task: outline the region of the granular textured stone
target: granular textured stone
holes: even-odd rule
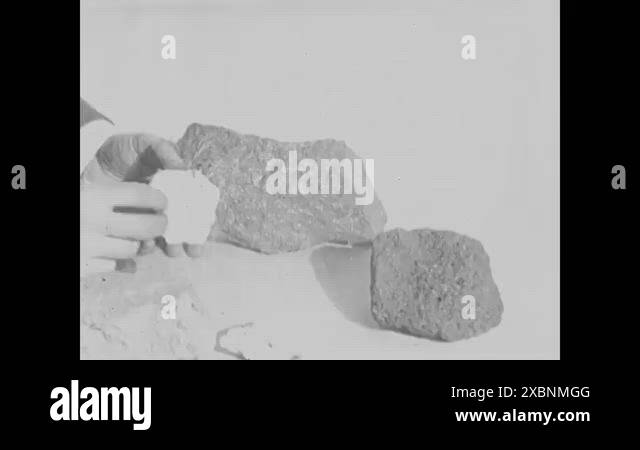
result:
[[[356,205],[354,194],[275,194],[269,194],[266,190],[266,182],[271,173],[266,170],[268,161],[276,157],[287,163],[290,151],[297,151],[297,161],[307,158],[314,159],[320,167],[320,159],[360,158],[344,142],[328,139],[297,143],[290,143],[249,135],[243,135],[222,127],[191,124],[178,143],[179,154],[192,169],[200,169],[220,190],[220,197],[216,212],[216,228],[224,232],[230,241],[244,247],[268,254],[300,250],[325,242],[353,244],[372,240],[383,229],[386,222],[386,213],[377,197],[370,205]]]
[[[371,261],[371,307],[374,318],[382,327],[413,335],[439,340],[452,341],[476,336],[498,325],[503,311],[503,307],[499,292],[491,274],[489,258],[479,241],[450,231],[439,231],[424,229],[409,231],[395,229],[378,235],[374,240]]]

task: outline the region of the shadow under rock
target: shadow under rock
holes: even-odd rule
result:
[[[370,311],[370,265],[371,249],[370,245],[358,245],[351,247],[344,247],[324,246],[317,249],[312,252],[310,259],[316,277],[326,294],[338,310],[349,320],[371,329],[379,329]]]

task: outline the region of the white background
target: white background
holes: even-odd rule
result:
[[[388,214],[387,230],[395,227],[449,229],[480,239],[490,256],[493,274],[506,307],[501,325],[485,335],[465,342],[445,344],[410,338],[361,326],[369,317],[353,318],[348,307],[350,288],[344,273],[323,273],[319,266],[329,263],[360,274],[367,270],[366,255],[319,252],[269,257],[213,244],[205,261],[179,261],[200,295],[219,305],[239,299],[247,303],[245,313],[250,317],[253,301],[274,305],[272,312],[297,302],[306,312],[327,304],[326,315],[318,311],[318,324],[325,319],[332,325],[317,332],[337,336],[325,349],[318,343],[316,357],[559,358],[559,2],[549,1],[484,1],[227,1],[82,1],[81,6],[81,95],[123,130],[154,133],[176,141],[191,122],[221,125],[242,132],[283,140],[342,139],[362,157],[375,159],[375,189]],[[477,38],[477,60],[467,62],[461,58],[461,37],[469,33]],[[170,33],[177,41],[177,60],[161,59],[162,37]],[[216,267],[229,271],[222,280],[214,272]],[[149,267],[162,257],[154,254]],[[287,316],[286,325],[298,319]]]

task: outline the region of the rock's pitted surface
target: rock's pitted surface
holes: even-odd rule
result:
[[[499,292],[491,274],[489,258],[479,241],[450,231],[439,231],[424,229],[409,231],[396,229],[377,235],[373,243],[371,266],[371,296],[373,316],[382,327],[422,337],[448,341],[453,341],[478,335],[499,324],[503,310]],[[475,303],[475,318],[470,317],[471,303]],[[473,295],[475,302],[463,300],[466,295]]]
[[[322,158],[332,159],[359,158],[344,142],[329,139],[298,143],[287,143],[250,135],[243,135],[222,127],[192,124],[178,143],[179,154],[191,168],[200,169],[220,189],[220,198],[216,212],[216,227],[226,233],[230,240],[242,246],[266,253],[276,253],[300,250],[324,242],[354,243],[372,240],[376,234],[382,231],[386,222],[386,213],[377,197],[370,205],[355,205],[355,195],[341,195],[297,194],[275,195],[266,192],[266,182],[271,173],[266,170],[268,161],[276,157],[287,163],[290,151],[297,151],[297,161],[307,158],[314,159],[319,165]]]

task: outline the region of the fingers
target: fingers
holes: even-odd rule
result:
[[[114,238],[97,234],[92,234],[82,241],[83,247],[81,250],[84,254],[92,255],[96,257],[112,259],[124,259],[134,257],[138,251],[138,243],[135,241]]]
[[[149,254],[150,253],[154,250],[156,244],[154,239],[149,239],[141,242],[139,247],[138,254],[143,255]]]
[[[135,135],[115,135],[108,138],[98,150],[95,156],[96,161],[103,172],[118,180],[125,180],[127,177],[131,168],[134,167],[139,157],[139,152],[143,150],[137,151],[134,139]]]
[[[135,273],[137,267],[135,261],[130,259],[112,260],[96,258],[92,259],[89,259],[85,261],[81,261],[80,272],[80,277],[84,277],[92,274],[105,273],[117,271],[120,272]]]
[[[202,256],[204,252],[204,244],[179,244],[167,243],[163,240],[162,247],[165,253],[170,257],[178,257],[183,256],[185,252],[189,257],[196,258]]]
[[[185,169],[186,165],[178,155],[176,145],[169,141],[150,134],[124,134],[111,136],[98,150],[95,158],[100,169],[110,177],[123,181],[136,181],[141,182],[148,181],[152,175],[160,169]]]
[[[200,244],[185,244],[185,250],[188,256],[195,258],[202,256],[204,251],[204,245]]]
[[[165,247],[165,251],[168,256],[173,257],[178,257],[182,255],[183,255],[183,248],[181,244],[169,244],[167,243]]]
[[[116,266],[116,261],[103,259],[88,259],[83,261],[81,259],[80,274],[81,277],[92,274],[99,273],[111,272],[115,270]]]
[[[163,234],[167,225],[167,220],[166,216],[158,214],[142,214],[120,213],[114,213],[109,215],[104,224],[104,229],[100,230],[106,235],[110,236],[136,240],[147,240]]]
[[[105,191],[106,201],[113,207],[137,209],[150,209],[158,211],[164,210],[167,206],[167,198],[162,192],[145,184],[132,182],[118,183],[111,186]]]
[[[167,220],[163,214],[152,213],[166,208],[167,200],[161,192],[141,183],[115,183],[108,186],[89,185],[81,189],[81,225],[86,232],[95,233],[116,238],[135,240],[149,240],[163,234],[166,228]],[[105,242],[96,242],[95,245],[103,245]],[[122,251],[119,247],[116,251]]]
[[[136,161],[130,165],[125,177],[123,181],[141,181],[148,182],[155,173],[161,169],[186,169],[186,165],[178,155],[175,145],[171,142],[155,136],[146,134],[138,134],[131,136],[131,145],[135,150],[137,157]]]
[[[115,183],[120,181],[120,179],[116,177],[108,171],[105,171],[96,157],[94,157],[85,167],[81,175],[81,183],[85,185],[90,184],[107,185]]]
[[[116,261],[115,270],[119,272],[131,273],[135,273],[137,268],[136,262],[134,260],[130,259],[122,259]]]
[[[162,169],[186,169],[186,165],[182,159],[178,155],[175,145],[171,142],[153,135],[147,135],[138,135],[139,144],[145,150],[150,147],[160,163]]]

